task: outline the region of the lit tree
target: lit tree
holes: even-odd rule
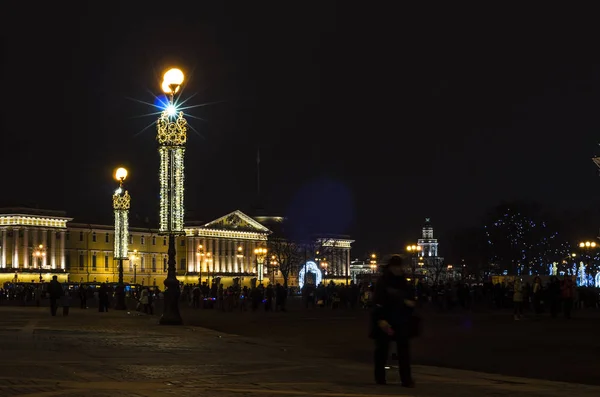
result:
[[[556,231],[551,229],[545,220],[541,217],[539,209],[536,205],[521,203],[512,203],[499,205],[490,213],[484,227],[485,234],[489,250],[489,262],[498,271],[507,271],[513,274],[542,274],[547,272],[549,266],[554,260],[562,248]]]
[[[296,273],[300,265],[302,258],[299,246],[294,242],[292,242],[283,238],[270,238],[268,242],[268,252],[269,258],[267,261],[270,273],[276,270],[280,271],[284,281],[284,287],[287,287],[290,274]],[[274,257],[272,261],[270,259]]]

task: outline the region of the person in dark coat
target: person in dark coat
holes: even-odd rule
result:
[[[50,301],[50,308],[52,316],[56,316],[57,309],[58,305],[58,299],[60,299],[63,294],[63,290],[61,284],[57,281],[57,276],[53,276],[53,277],[48,286],[48,290]]]
[[[109,300],[109,294],[108,287],[106,283],[102,283],[100,287],[98,292],[99,308],[99,312],[108,312]]]
[[[385,367],[388,356],[390,342],[396,342],[399,369],[402,386],[407,387],[415,387],[411,372],[409,343],[411,335],[411,318],[413,314],[414,297],[403,270],[403,259],[399,256],[393,256],[383,270],[382,274],[376,283],[373,300],[374,307],[372,313],[371,336],[375,343],[374,358],[374,372],[376,384],[386,384]]]

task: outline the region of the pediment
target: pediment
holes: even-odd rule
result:
[[[271,233],[271,231],[267,228],[255,220],[238,210],[235,211],[208,223],[202,227],[206,229],[239,231],[261,233]]]

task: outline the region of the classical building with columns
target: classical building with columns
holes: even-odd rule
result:
[[[0,228],[2,234],[0,282],[12,281],[27,282],[38,281],[41,274],[46,282],[54,275],[72,282],[116,282],[118,278],[118,261],[113,258],[114,240],[114,225],[75,223],[62,212],[16,208],[18,209],[0,209]],[[253,218],[240,211],[235,211],[208,223],[187,222],[184,235],[177,237],[176,254],[178,279],[185,283],[196,284],[200,281],[210,283],[217,278],[226,285],[237,282],[248,286],[257,277],[257,260],[254,249],[268,246],[269,237],[272,233],[267,222],[260,222],[261,218]],[[130,227],[129,258],[124,264],[124,281],[130,283],[161,286],[167,275],[167,238],[159,234],[157,229]],[[329,256],[329,267],[323,272],[331,278],[344,278],[349,267],[351,240],[328,237],[320,242],[323,247],[334,248],[338,254]],[[262,269],[264,282],[282,281],[281,274],[267,263]],[[41,243],[45,255],[36,258],[35,251]],[[290,274],[289,285],[297,285],[297,274]]]
[[[0,229],[1,233],[0,260],[0,267],[3,281],[21,278],[28,281],[31,277],[37,281],[42,273],[46,279],[50,273],[66,273],[65,250],[65,237],[67,233],[67,223],[72,220],[64,212],[56,211],[35,210],[24,208],[9,208],[0,210]],[[40,256],[34,256],[37,248],[40,252]]]

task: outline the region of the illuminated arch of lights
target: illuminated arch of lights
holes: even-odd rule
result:
[[[315,262],[311,261],[307,261],[305,265],[301,267],[298,277],[298,284],[301,289],[304,286],[305,274],[310,272],[315,273],[315,282],[318,286],[322,281],[322,273],[318,266]]]

